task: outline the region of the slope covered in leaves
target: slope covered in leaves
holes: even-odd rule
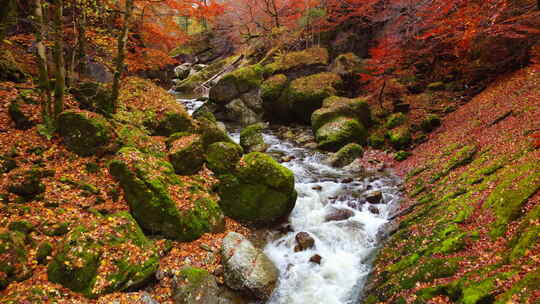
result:
[[[366,303],[538,303],[540,295],[540,150],[535,138],[540,128],[540,66],[534,65],[501,78],[467,104],[446,117],[441,127],[431,135],[428,141],[413,150],[413,156],[397,165],[397,172],[406,178],[406,186],[409,197],[398,227],[378,255],[375,268],[366,292]]]

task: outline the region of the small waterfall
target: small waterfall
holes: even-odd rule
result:
[[[336,169],[324,164],[325,154],[296,146],[290,142],[283,141],[269,131],[264,136],[266,143],[270,145],[268,152],[293,156],[291,161],[281,164],[294,171],[298,198],[296,205],[289,218],[290,232],[276,237],[267,244],[264,250],[280,271],[279,284],[268,304],[357,304],[365,280],[371,268],[371,261],[379,242],[380,235],[393,211],[397,209],[400,200],[399,183],[397,178],[387,174],[374,173],[368,174],[353,168]],[[315,247],[306,250],[295,252],[296,236],[300,232],[307,232],[315,241]],[[190,113],[204,103],[192,100],[179,100],[184,103]],[[379,202],[370,203],[366,201],[366,194],[380,191],[382,198]],[[336,211],[348,214],[342,218],[331,218]],[[320,264],[309,261],[315,254],[321,257]],[[237,131],[230,134],[234,140],[240,139]]]

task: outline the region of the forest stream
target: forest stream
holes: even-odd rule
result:
[[[325,164],[326,154],[301,147],[291,142],[282,140],[272,128],[268,128],[263,135],[266,143],[270,146],[266,153],[277,155],[286,155],[291,161],[281,163],[294,172],[298,197],[295,208],[290,215],[285,234],[276,232],[266,245],[264,251],[279,269],[280,276],[278,286],[268,303],[275,304],[290,304],[313,303],[335,304],[356,303],[361,294],[365,280],[370,271],[372,259],[384,233],[390,218],[400,203],[399,179],[388,172],[366,172],[359,166],[351,165],[342,169],[334,168]],[[315,241],[313,247],[302,251],[295,250],[297,234],[306,231]],[[204,103],[194,99],[179,99],[186,107],[190,114]],[[230,135],[235,141],[239,141],[239,129],[229,128]]]

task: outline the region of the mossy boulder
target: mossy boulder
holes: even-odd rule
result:
[[[217,284],[215,277],[207,271],[203,269],[192,267],[183,267],[175,278],[174,295],[173,297],[176,304],[216,304],[223,303],[219,295],[220,293],[220,289]]]
[[[236,98],[240,95],[248,92],[256,88],[259,88],[263,80],[263,67],[258,64],[254,65],[243,67],[232,72],[220,79],[216,85],[211,88],[209,97],[213,101],[219,104],[225,104]]]
[[[433,130],[441,125],[441,120],[439,116],[432,114],[428,114],[422,121],[420,126],[423,131],[427,133],[433,131]]]
[[[318,144],[321,149],[332,151],[336,151],[348,144],[351,143],[365,144],[368,134],[366,128],[356,119],[344,117],[339,117],[325,124],[315,132],[315,137]]]
[[[182,175],[192,175],[199,171],[202,167],[205,161],[204,152],[204,148],[201,136],[193,134],[192,135],[184,136],[172,142],[169,152],[169,159],[176,173]]]
[[[331,71],[342,76],[347,76],[361,73],[363,71],[364,67],[362,59],[353,53],[345,53],[337,56],[331,66]]]
[[[113,137],[110,124],[101,116],[95,113],[84,111],[65,111],[58,116],[58,124],[59,132],[64,142],[69,150],[81,156],[90,156],[104,151]]]
[[[81,108],[87,110],[99,113],[100,114],[108,114],[112,113],[113,108],[112,99],[111,101],[110,91],[104,84],[96,82],[83,82],[74,87],[70,89],[70,92],[74,97],[79,104]]]
[[[292,111],[297,119],[304,123],[309,123],[313,112],[321,107],[323,103],[323,100],[338,93],[338,88],[342,85],[342,80],[340,76],[333,73],[326,72],[304,77],[293,80],[281,98],[285,100],[289,104]]]
[[[0,233],[0,256],[2,257],[0,260],[0,290],[4,289],[10,282],[25,280],[31,273],[31,269],[27,266],[28,262],[26,236],[25,234],[19,231],[8,231]]]
[[[115,129],[115,133],[117,136],[117,141],[119,146],[126,147],[131,147],[139,149],[141,152],[148,153],[161,157],[166,156],[167,152],[167,149],[164,141],[159,138],[152,137],[147,129],[143,127],[139,127],[131,124],[119,124]]]
[[[206,161],[210,170],[219,175],[233,172],[238,162],[242,156],[243,152],[242,147],[237,144],[230,142],[218,142],[210,145],[206,152]]]
[[[8,113],[11,119],[15,124],[15,128],[22,130],[26,130],[31,128],[36,125],[36,121],[34,120],[30,111],[24,111],[23,106],[25,103],[24,99],[19,97],[14,100],[9,104],[8,109]]]
[[[87,297],[94,298],[104,294],[140,286],[152,278],[159,265],[159,260],[152,242],[147,239],[140,228],[128,212],[121,212],[100,219],[88,226],[79,226],[73,229],[65,238],[61,244],[53,260],[48,267],[48,277],[50,281],[58,283],[74,291],[82,293]]]
[[[289,104],[287,100],[281,98],[281,96],[285,90],[288,84],[288,79],[286,75],[282,74],[278,74],[269,78],[262,83],[261,88],[261,97],[263,101],[263,107],[265,112],[265,116],[270,119],[275,120],[288,121],[291,117],[290,108]]]
[[[364,151],[362,147],[358,144],[354,143],[350,143],[345,146],[331,156],[328,161],[332,166],[337,167],[342,167],[346,166],[350,164],[355,160],[363,155]]]
[[[18,167],[17,162],[14,158],[6,155],[0,155],[0,174],[2,174],[10,172],[10,171],[15,169]]]
[[[186,111],[182,110],[177,112],[167,112],[160,116],[157,120],[149,119],[145,121],[144,125],[153,131],[153,135],[162,136],[169,136],[175,133],[179,132],[183,132],[193,130],[194,126],[193,120]]]
[[[255,224],[268,224],[285,218],[293,210],[296,200],[297,194],[294,188],[294,177],[292,171],[282,166],[269,156],[263,153],[257,152],[253,152],[244,156],[237,165],[234,174],[227,174],[219,176],[220,182],[218,189],[221,198],[220,205],[225,214],[235,219],[246,223]]]
[[[402,125],[406,122],[407,118],[403,113],[392,113],[387,119],[384,126],[389,129],[395,128]]]
[[[243,149],[246,153],[255,152],[263,152],[267,150],[268,146],[264,141],[264,139],[261,132],[265,129],[265,125],[262,123],[251,125],[243,129],[240,134],[240,144]]]
[[[280,56],[272,63],[265,66],[266,71],[271,74],[290,71],[293,70],[304,69],[315,66],[324,66],[328,65],[329,61],[329,54],[327,48],[315,47],[300,51],[292,52],[284,54]]]
[[[2,49],[0,52],[0,80],[7,81],[11,81],[17,83],[21,83],[26,81],[27,77],[26,73],[21,69],[20,65],[16,62],[14,57],[10,51],[6,49]]]
[[[217,142],[234,142],[229,136],[226,131],[218,125],[216,121],[203,117],[197,118],[197,125],[196,132],[201,135],[203,145],[205,149],[210,145]]]
[[[54,171],[46,170],[41,170],[35,169],[27,170],[20,168],[10,173],[7,189],[9,192],[20,196],[28,200],[35,198],[38,195],[44,192],[46,187],[42,180],[44,178],[54,176]]]
[[[109,165],[109,170],[114,177],[119,180],[120,184],[123,189],[132,214],[143,229],[153,233],[159,233],[171,238],[182,241],[189,241],[197,239],[204,233],[219,230],[223,223],[223,217],[215,198],[207,187],[194,180],[190,179],[183,181],[175,174],[173,166],[169,163],[159,158],[143,153],[133,148],[124,148],[119,151],[116,158]]]
[[[315,132],[325,124],[339,117],[347,117],[357,119],[366,127],[371,124],[371,112],[368,104],[364,98],[358,98],[352,99],[341,97],[333,96],[325,99],[323,102],[322,107],[314,112],[311,117],[311,123],[312,127]]]
[[[412,140],[412,137],[409,128],[405,126],[403,126],[388,131],[388,136],[391,144],[394,148],[399,149],[407,148],[410,144]]]

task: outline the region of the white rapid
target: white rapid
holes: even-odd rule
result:
[[[264,135],[266,143],[270,145],[268,152],[295,157],[290,161],[281,164],[294,171],[298,198],[296,205],[289,218],[289,233],[279,234],[269,242],[263,250],[274,261],[280,272],[279,285],[267,304],[354,304],[358,303],[365,280],[370,270],[372,257],[378,245],[379,239],[393,211],[398,207],[400,197],[398,179],[388,174],[363,172],[350,166],[343,169],[336,169],[324,164],[325,154],[296,146],[290,142],[283,141],[270,132]],[[296,241],[295,237],[298,232],[308,232],[315,241],[315,247],[303,251],[295,252]],[[382,192],[382,201],[373,205],[365,200],[366,196],[377,191]],[[328,216],[332,215],[337,210],[344,210],[351,217],[339,220],[328,220]],[[191,100],[182,100],[191,112],[203,103]],[[309,261],[316,254],[322,258],[319,264]],[[231,136],[237,141],[240,135],[234,131]]]

